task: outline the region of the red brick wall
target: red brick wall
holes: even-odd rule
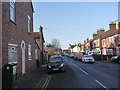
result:
[[[113,38],[113,44],[115,48],[113,51],[113,55],[116,55],[116,47],[118,44],[118,35],[119,34],[113,36]],[[112,39],[109,39],[109,37],[107,38],[105,38],[105,47],[109,47],[110,45],[109,41],[112,40]],[[104,47],[103,40],[102,38],[102,49]],[[116,41],[115,43],[115,39],[116,37]]]
[[[31,5],[31,2],[23,2],[25,3],[20,2],[16,2],[16,11],[15,13],[16,17],[16,21],[15,23],[11,22],[9,16],[10,18],[10,6],[9,2],[5,2],[7,3],[3,3],[2,10],[2,34],[3,36],[2,41],[3,49],[2,47],[3,59],[2,66],[5,66],[3,65],[8,64],[8,43],[15,44],[17,44],[18,45],[17,54],[18,63],[17,68],[18,74],[20,75],[22,71],[22,53],[21,44],[22,40],[24,40],[26,45],[25,54],[25,60],[26,72],[35,68],[36,67],[35,52],[36,47],[38,50],[39,52],[39,50],[36,44],[35,43],[33,36],[33,13]],[[28,59],[28,45],[31,45],[32,46],[31,50],[32,48],[32,59],[30,62]],[[29,35],[28,30],[28,15],[30,16],[31,20],[31,32]],[[39,54],[38,56],[40,56]]]

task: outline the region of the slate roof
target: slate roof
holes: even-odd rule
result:
[[[34,38],[38,38],[38,39],[42,37],[43,41],[44,42],[45,42],[44,38],[43,33],[41,34],[38,32],[34,32]]]
[[[112,32],[109,30],[107,34],[102,37],[102,39],[104,39],[110,37],[119,33],[120,31],[120,30],[115,30]]]

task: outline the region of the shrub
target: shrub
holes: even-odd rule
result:
[[[95,60],[98,61],[103,60],[107,60],[109,58],[113,57],[115,55],[92,55]]]

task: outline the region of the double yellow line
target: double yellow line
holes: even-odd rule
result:
[[[46,90],[47,87],[50,81],[51,77],[51,75],[49,75],[46,80],[42,88],[42,90],[46,89],[44,90]]]
[[[43,75],[41,79],[35,87],[35,88],[39,88],[42,87],[42,90],[46,89],[50,81],[51,77],[51,75],[46,74],[44,75]]]

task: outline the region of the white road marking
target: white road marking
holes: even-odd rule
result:
[[[89,74],[83,70],[84,69],[79,68],[81,71],[87,75]]]
[[[72,62],[71,62],[75,67],[79,67],[77,65]]]
[[[76,67],[79,67],[75,64],[72,64]]]
[[[109,89],[97,80],[94,81],[96,82],[100,85],[107,90],[109,90]]]

